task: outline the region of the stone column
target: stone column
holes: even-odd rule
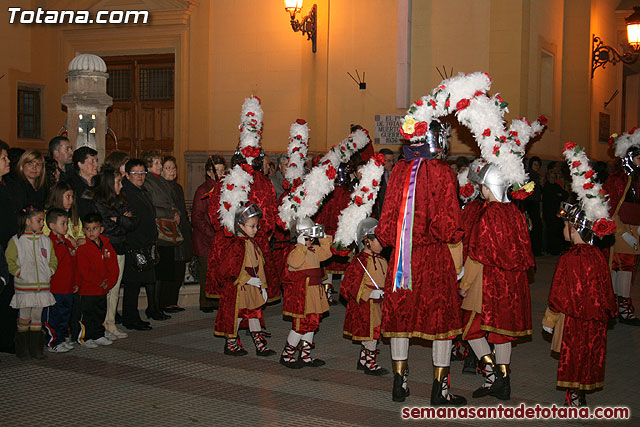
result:
[[[79,54],[69,64],[69,70],[66,74],[68,82],[68,92],[62,96],[61,101],[67,108],[67,114],[66,125],[68,137],[75,149],[84,146],[88,146],[98,151],[98,158],[101,164],[105,159],[105,139],[107,130],[106,111],[112,104],[112,99],[106,92],[106,82],[108,77],[106,64],[99,56],[88,54]]]

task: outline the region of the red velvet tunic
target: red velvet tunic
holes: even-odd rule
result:
[[[415,203],[411,265],[412,290],[393,290],[393,282],[397,267],[390,264],[386,278],[382,317],[382,335],[389,337],[419,337],[432,340],[449,338],[462,332],[462,318],[455,266],[448,245],[460,243],[464,234],[458,198],[456,178],[450,167],[442,160],[429,160],[421,165],[418,171],[415,193]],[[384,246],[395,246],[398,221],[403,221],[400,216],[403,184],[407,175],[411,173],[412,161],[402,160],[395,165],[388,185],[376,235]]]
[[[324,291],[320,285],[322,278],[322,270],[319,264],[331,256],[330,246],[331,244],[331,237],[320,239],[320,246],[315,245],[310,248],[306,248],[303,244],[298,244],[288,251],[287,255],[288,263],[288,267],[282,281],[283,289],[284,293],[283,297],[283,315],[295,318],[303,318],[312,313],[317,314],[323,312],[307,307],[309,301],[308,292],[313,292],[320,303],[316,305],[315,309],[320,305],[324,307],[328,312],[328,305]],[[290,261],[294,255],[298,258],[303,254],[305,258],[305,262],[300,266],[292,267]]]
[[[275,229],[277,210],[275,191],[271,182],[263,173],[255,171],[252,173],[254,181],[248,196],[248,203],[255,203],[260,207],[263,213],[263,217],[260,221],[260,228],[254,240],[262,251],[265,261],[265,271],[268,283],[268,293],[269,301],[274,301],[280,299],[280,278],[274,258],[269,245],[269,240]],[[214,239],[209,254],[209,267],[207,281],[207,295],[212,298],[220,295],[220,287],[215,277],[215,269],[227,259],[224,251],[220,249],[221,241],[224,237],[224,231],[219,219],[218,213],[222,181],[217,181],[209,199],[209,217],[215,231]]]
[[[640,195],[640,183],[637,178],[632,181],[630,177],[619,167],[610,174],[603,186],[609,197],[609,211],[610,215],[617,223],[616,241],[614,246],[604,251],[606,255],[611,269],[615,271],[634,271],[636,263],[636,256],[631,246],[625,243],[621,236],[624,232],[629,231],[635,236],[637,236],[637,225],[640,224],[640,204],[624,202],[632,185],[636,185],[636,192]],[[633,224],[636,226],[628,227],[624,224]]]
[[[338,224],[338,218],[343,209],[347,207],[350,201],[350,193],[345,185],[338,185],[330,195],[323,200],[322,205],[315,217],[315,222],[324,225],[326,235],[335,236]],[[328,260],[322,263],[325,273],[330,273],[343,274],[349,263],[349,256],[334,255]]]
[[[238,286],[251,286],[243,283],[238,283],[241,276],[242,268],[245,263],[245,243],[248,239],[237,237],[226,237],[221,240],[220,245],[224,252],[226,260],[218,265],[215,272],[221,291],[219,308],[217,314],[214,329],[214,334],[231,338],[237,336],[237,324],[240,311],[238,301]],[[260,319],[262,324],[264,325],[260,310],[256,310],[256,317]],[[258,252],[257,256],[261,258],[262,254],[256,243],[256,248]],[[263,304],[256,304],[256,307],[249,307],[256,309]]]
[[[486,205],[485,199],[477,198],[466,204],[462,210],[462,218],[464,230],[463,247],[463,259],[467,259],[470,238],[473,227],[479,219]]]
[[[532,335],[531,316],[531,304],[527,270],[533,267],[535,262],[532,251],[530,237],[525,218],[516,206],[511,203],[489,202],[471,233],[468,256],[472,260],[483,264],[482,312],[474,315],[481,316],[479,329],[512,337]]]
[[[379,255],[372,255],[362,251],[352,259],[346,270],[340,286],[340,293],[348,303],[344,321],[343,333],[356,341],[369,341],[377,338],[375,330],[379,325],[382,299],[372,300],[367,298],[370,292],[376,288],[371,285],[362,265],[366,267],[371,260],[373,268],[379,271],[379,275],[387,269],[387,261]],[[367,295],[361,295],[361,289],[364,283],[367,288]],[[383,287],[384,283],[380,281],[377,286]],[[375,278],[375,272],[370,272],[371,276]],[[377,316],[372,312],[376,309],[377,305]]]
[[[607,262],[599,249],[587,244],[580,244],[574,246],[559,259],[553,279],[548,301],[549,309],[556,313],[563,313],[565,317],[557,380],[557,386],[577,389],[588,390],[603,387],[606,350],[607,320],[616,313],[616,306]]]

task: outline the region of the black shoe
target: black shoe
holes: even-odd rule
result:
[[[215,308],[213,307],[201,307],[200,310],[201,311],[205,313],[211,313],[215,311]]]
[[[133,330],[145,331],[153,329],[152,328],[152,327],[141,322],[142,323],[127,324],[123,324],[123,325],[126,329]]]
[[[430,400],[431,406],[461,406],[467,404],[467,400],[462,396],[455,395],[449,392],[445,398],[442,394],[443,388],[448,386],[447,382],[448,378],[445,376],[441,382],[434,379],[432,387],[431,398]]]
[[[177,306],[168,306],[163,309],[164,312],[169,313],[176,313],[185,311],[185,308],[184,308]]]
[[[618,316],[618,320],[620,323],[629,325],[634,326],[640,326],[640,318],[635,317],[628,319],[630,318],[623,318],[622,316]]]
[[[324,360],[311,358],[309,362],[306,362],[302,359],[299,360],[300,365],[304,367],[318,367],[323,366],[327,363]]]
[[[410,396],[410,392],[409,388],[404,389],[403,385],[405,381],[402,375],[394,373],[394,378],[392,394],[392,400],[395,402],[405,402],[406,397]]]
[[[288,362],[284,360],[284,356],[281,355],[279,363],[284,366],[291,369],[298,369],[302,368],[302,367],[298,361],[294,359]]]
[[[504,377],[501,371],[496,372],[496,379],[494,383],[490,388],[490,395],[491,395],[501,400],[509,400],[511,388],[510,387],[510,377],[508,376]]]
[[[257,348],[256,351],[256,355],[262,357],[268,357],[276,354],[276,351],[267,348],[266,350],[260,351]]]
[[[463,359],[463,365],[462,374],[470,374],[474,375],[478,372],[477,366],[478,368],[478,360],[474,353],[471,350]]]
[[[155,313],[151,313],[148,309],[144,311],[148,319],[152,319],[158,321],[162,321],[166,320],[171,319],[171,316],[165,314],[160,310]]]
[[[388,374],[389,372],[388,370],[379,366],[378,365],[378,369],[369,369],[367,366],[363,367],[364,373],[367,375],[378,376],[382,376]]]
[[[240,347],[238,347],[235,351],[230,349],[225,342],[224,350],[224,354],[227,355],[236,356],[234,357],[247,355],[248,353],[244,348]]]
[[[139,323],[146,326],[151,326],[151,323],[147,321],[141,320],[141,319],[136,323]]]

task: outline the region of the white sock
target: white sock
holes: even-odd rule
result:
[[[452,340],[434,340],[432,344],[432,355],[433,365],[439,367],[446,367],[450,366],[450,361],[452,345]]]
[[[632,282],[632,272],[628,271],[620,271],[617,273],[618,277],[617,283],[618,291],[617,295],[621,296],[625,298],[630,298],[630,290]]]
[[[510,342],[502,344],[495,344],[495,350],[496,362],[497,364],[506,365],[510,364],[511,352],[512,348]]]
[[[480,338],[467,341],[471,347],[476,355],[477,358],[480,359],[484,356],[490,354],[491,350],[486,338]]]
[[[391,352],[392,360],[408,360],[409,338],[391,338],[390,340]]]
[[[302,335],[298,333],[293,330],[290,330],[287,339],[287,343],[292,346],[295,347],[298,345],[302,337]]]
[[[314,332],[308,332],[304,334],[301,339],[305,341],[310,344],[314,343],[313,342]]]
[[[614,293],[617,297],[619,294],[619,292],[617,280],[618,277],[617,272],[612,270],[610,273],[611,275],[612,285]]]
[[[369,341],[363,341],[362,344],[366,349],[370,351],[374,351],[376,350],[377,342],[376,340],[371,340]]]
[[[248,320],[249,330],[252,332],[257,332],[261,331],[261,329],[260,320],[256,318],[251,318],[249,319]]]

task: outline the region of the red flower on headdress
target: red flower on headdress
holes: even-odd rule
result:
[[[380,166],[384,164],[385,160],[384,155],[380,153],[375,153],[372,157],[374,160],[376,166]]]
[[[595,173],[594,170],[590,170],[585,173],[585,177],[586,179],[590,179]]]
[[[374,187],[378,187],[377,186],[381,184],[377,181],[377,180],[373,179],[375,180],[371,181],[371,185],[372,183]]]
[[[374,196],[373,193],[369,193],[368,198],[367,196],[368,200],[372,200]]]
[[[329,165],[325,172],[327,177],[331,180],[335,179],[337,172],[335,168],[331,165]]]
[[[356,196],[354,199],[354,201],[357,206],[361,206],[364,202],[361,196]]]
[[[298,204],[302,203],[301,202],[301,200],[298,196],[294,196],[293,199],[293,201],[297,203]]]
[[[423,101],[420,99],[417,100],[413,103],[418,106],[422,106],[423,105]]]
[[[489,137],[491,134],[491,130],[488,128],[487,128],[483,131],[482,135],[486,137]]]
[[[612,149],[616,148],[615,147],[615,138],[613,137],[609,137],[608,142],[609,147]]]
[[[563,152],[565,151],[574,149],[577,145],[576,143],[569,141],[565,143],[563,150]]]
[[[512,198],[518,200],[523,200],[525,199],[532,194],[532,192],[528,192],[523,188],[511,193]]]
[[[605,218],[600,218],[594,223],[593,228],[594,233],[600,237],[602,237],[606,235],[615,233],[616,229],[616,223]]]
[[[472,184],[468,183],[466,184],[460,188],[460,195],[465,198],[468,198],[472,196],[475,190],[474,186]]]
[[[548,120],[544,115],[540,115],[538,119],[538,121],[542,124],[540,125],[546,126]]]
[[[249,174],[252,174],[254,170],[252,166],[248,164],[244,163],[240,165],[243,170]]]
[[[259,97],[255,96],[253,96],[254,98],[258,100],[259,104],[261,104],[261,99]]]
[[[234,185],[232,184],[227,184],[226,186],[229,191],[232,191],[234,189]]]
[[[580,166],[581,165],[583,164],[579,161],[574,161],[571,166],[572,168],[576,168]]]
[[[306,120],[299,118],[300,119],[296,119],[296,123],[300,125],[303,125],[307,123]]]
[[[428,130],[428,125],[426,122],[422,121],[417,123],[414,126],[415,131],[414,132],[415,136],[421,136],[425,134]]]
[[[399,126],[399,131],[401,135],[402,135],[404,139],[409,140],[414,135],[405,132],[402,126]]]
[[[590,189],[594,187],[594,184],[589,182],[583,185],[583,188],[586,190]]]
[[[260,147],[246,146],[240,150],[242,154],[246,157],[259,157],[260,153]]]
[[[231,206],[231,204],[225,201],[223,204],[226,210],[229,210]]]
[[[493,155],[499,155],[500,146],[498,145],[494,145],[493,150]]]
[[[282,185],[283,189],[285,190],[289,190],[290,188],[290,184],[288,180],[284,179],[283,178]]]
[[[436,100],[430,99],[429,102],[431,105],[433,109],[435,109],[437,105],[435,101]]]
[[[458,103],[456,105],[456,110],[460,111],[465,109],[466,108],[470,105],[470,100],[465,98],[458,101]]]
[[[297,187],[301,185],[302,181],[300,177],[298,177],[294,179],[293,184],[294,187]]]
[[[364,185],[361,189],[361,191],[365,193],[368,192],[369,192],[369,188],[365,186]]]
[[[474,93],[473,97],[476,97],[484,94],[485,93],[479,90],[478,90]]]

